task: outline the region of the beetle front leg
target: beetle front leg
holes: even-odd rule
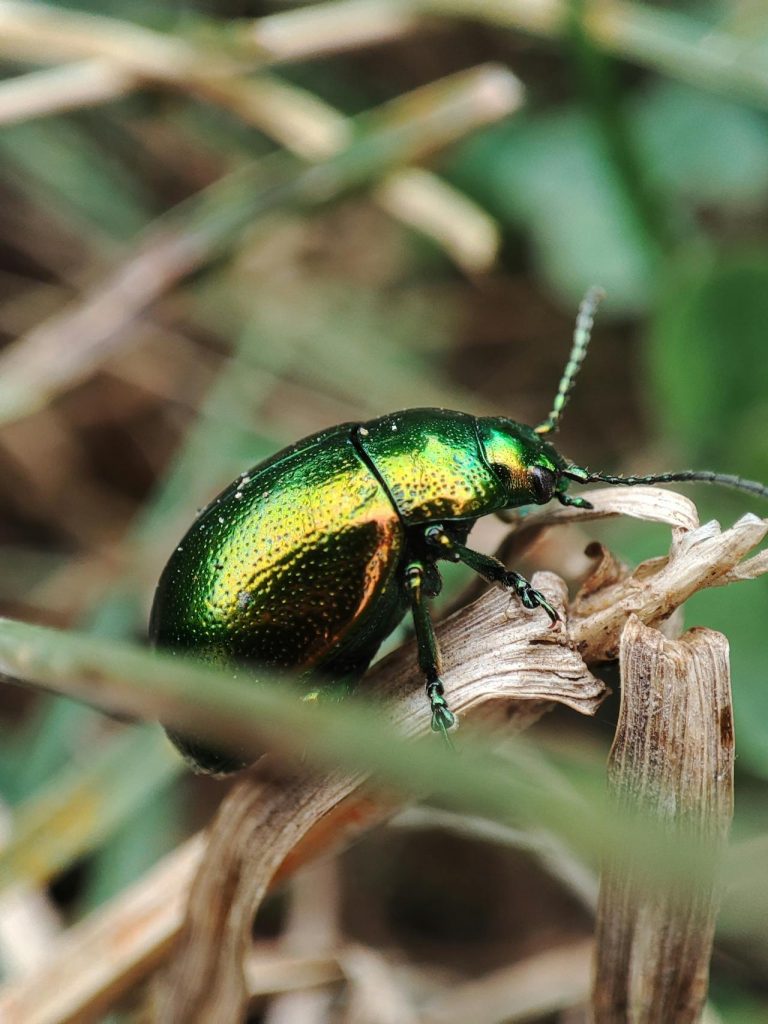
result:
[[[594,508],[591,502],[584,498],[579,496],[571,496],[564,492],[559,492],[554,496],[563,506],[589,510]]]
[[[444,695],[444,688],[440,675],[440,660],[439,651],[427,605],[424,585],[427,574],[427,567],[421,562],[415,561],[408,564],[405,571],[405,582],[411,606],[417,645],[419,666],[426,680],[426,691],[432,714],[431,727],[433,731],[441,732],[447,743],[451,745],[448,731],[455,723],[455,717],[448,707]]]
[[[506,568],[497,558],[474,551],[450,537],[442,525],[436,523],[425,530],[425,540],[431,547],[439,549],[445,558],[463,563],[491,583],[497,583],[507,589],[513,590],[527,609],[542,608],[549,617],[553,626],[560,620],[560,616],[544,596],[538,591],[520,574]]]

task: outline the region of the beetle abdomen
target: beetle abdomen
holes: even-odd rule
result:
[[[387,493],[356,450],[350,438],[349,424],[324,433],[320,445],[313,437],[254,468],[231,485],[201,514],[172,556],[158,584],[149,632],[158,646],[194,651],[199,658],[219,664],[244,663],[298,672],[319,671],[336,674],[362,673],[383,639],[404,615],[405,601],[397,570],[403,556],[404,530]]]

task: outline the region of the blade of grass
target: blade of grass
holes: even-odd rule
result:
[[[124,731],[122,736],[89,755],[87,765],[76,762],[39,790],[16,810],[12,835],[0,851],[0,889],[21,881],[44,885],[60,870],[97,845],[146,800],[148,788],[154,792],[166,786],[183,771],[179,759],[163,735],[154,727],[141,727]],[[127,760],[133,765],[132,772],[124,771]]]
[[[209,736],[211,742],[246,750],[256,733],[260,740],[353,769],[365,764],[390,785],[410,790],[419,781],[455,806],[470,806],[474,812],[505,820],[515,810],[568,837],[577,850],[625,841],[593,822],[552,782],[548,791],[526,784],[531,769],[521,768],[521,777],[512,777],[480,754],[464,752],[460,763],[432,745],[407,747],[402,757],[392,757],[398,742],[395,735],[355,700],[340,707],[305,707],[279,688],[250,686],[182,658],[156,655],[137,649],[7,621],[0,623],[0,667],[8,677],[30,677],[39,685],[60,689],[124,712],[167,721],[183,733]],[[507,618],[508,599],[495,592],[442,624],[448,686],[457,711],[463,709],[460,679],[451,675],[452,656],[457,669],[477,672],[484,658],[491,658],[487,672],[500,684],[500,652],[512,654],[499,632]],[[700,557],[698,568],[671,568],[639,594],[632,578],[625,584],[635,613],[644,594],[650,619],[666,606],[672,593],[686,593],[696,575],[709,582],[713,563],[722,573],[723,548],[738,560],[745,552],[739,527],[725,533],[715,545],[710,524],[692,533],[686,547],[689,559]],[[367,678],[360,690],[385,699],[389,691],[404,696],[401,686],[407,686],[408,701],[396,704],[399,720],[410,731],[423,726],[421,687],[413,676],[408,647],[396,652]],[[599,607],[595,614],[575,622],[572,638],[583,649],[617,643],[606,635],[606,615]],[[515,623],[515,630],[536,630],[540,624],[532,616]],[[515,662],[513,693],[520,697],[521,667]],[[612,590],[611,604],[623,610],[625,602]],[[611,628],[621,629],[628,613],[628,607]],[[539,653],[550,656],[556,652],[549,642]],[[671,590],[665,600],[662,584]],[[766,525],[753,520],[763,533]],[[471,630],[457,624],[472,622]],[[539,687],[548,677],[539,676]],[[497,616],[503,607],[503,623]]]
[[[425,786],[454,799],[479,798],[478,810],[508,814],[516,800],[509,787],[509,769],[492,773],[503,784],[494,786],[481,764],[471,772],[468,759],[461,765],[434,744],[408,746],[407,763],[392,757],[397,733],[381,724],[381,717],[356,701],[307,707],[282,686],[254,686],[227,673],[214,672],[191,659],[157,654],[132,646],[0,619],[0,668],[6,676],[34,678],[39,685],[96,701],[103,708],[169,722],[182,732],[210,735],[211,741],[247,748],[257,734],[280,747],[314,754],[335,764],[375,766],[391,784],[411,788],[417,778],[432,780]],[[571,689],[573,705],[589,713],[602,691],[590,678],[577,656],[561,645],[531,646],[521,638],[547,629],[532,617],[515,620],[507,618],[508,598],[496,591],[443,625],[443,645],[447,680],[457,709],[482,697],[484,680],[493,676],[497,687],[511,686],[510,694],[520,695],[528,677],[535,682],[533,692],[540,700],[550,687],[555,696]],[[399,725],[408,732],[420,732],[428,716],[419,715],[423,702],[420,680],[413,676],[408,648],[380,664],[364,686],[385,700],[388,689],[399,695],[406,686],[407,700],[397,703]],[[559,678],[544,670],[538,659],[559,662]],[[461,672],[478,690],[461,690]],[[532,659],[529,670],[521,672],[520,656]],[[505,629],[510,631],[509,642],[499,651]],[[520,793],[520,806],[530,806],[530,798]],[[505,668],[503,657],[512,659]]]

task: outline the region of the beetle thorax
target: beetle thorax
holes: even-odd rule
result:
[[[506,499],[506,488],[485,457],[477,433],[478,419],[464,413],[440,409],[413,409],[390,415],[363,424],[357,429],[356,442],[387,489],[403,521],[408,525],[440,520],[477,518],[502,507]]]

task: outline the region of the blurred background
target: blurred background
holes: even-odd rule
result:
[[[536,423],[547,414],[566,357],[578,302],[592,283],[606,289],[591,349],[556,443],[578,464],[625,473],[696,467],[768,479],[768,15],[759,0],[595,6],[474,2],[293,4],[287,2],[0,2],[0,608],[9,617],[122,638],[143,640],[153,587],[169,553],[200,507],[234,476],[286,444],[323,427],[411,406],[438,405]],[[347,939],[385,950],[416,990],[430,992],[591,933],[590,893],[575,893],[514,839],[471,835],[426,816],[372,834],[342,858],[322,886],[334,896],[326,912]],[[91,786],[105,805],[48,871],[52,904],[64,925],[111,898],[211,814],[223,784],[188,777],[164,744],[76,705],[2,687],[0,795],[10,811],[60,787]],[[731,641],[738,761],[736,835],[744,839],[765,834],[768,769],[768,673],[765,651],[768,588],[764,580],[699,594],[686,608],[686,624],[721,629]],[[509,116],[479,115],[417,173],[404,175],[408,150],[376,163],[379,122],[366,113],[441,78],[492,61],[515,73],[525,97]],[[768,1018],[766,954],[731,941],[717,947],[712,1004],[729,1023]],[[631,563],[667,550],[667,530],[629,521],[586,528],[542,546],[521,569],[554,567],[575,579],[584,543],[598,536]],[[541,736],[574,771],[601,771],[618,709],[614,700],[591,722],[560,712],[540,725]],[[745,511],[767,514],[749,495],[691,488],[702,515],[728,525]],[[285,895],[267,905],[259,933],[279,935],[288,914]],[[428,117],[441,100],[438,90],[396,118]],[[305,189],[304,167],[324,160],[323,188]],[[492,551],[503,530],[480,523],[476,545]],[[278,1009],[262,1001],[252,1019],[278,1021]],[[465,582],[458,571],[448,579],[447,602]],[[526,1019],[578,1021],[565,1012]]]

